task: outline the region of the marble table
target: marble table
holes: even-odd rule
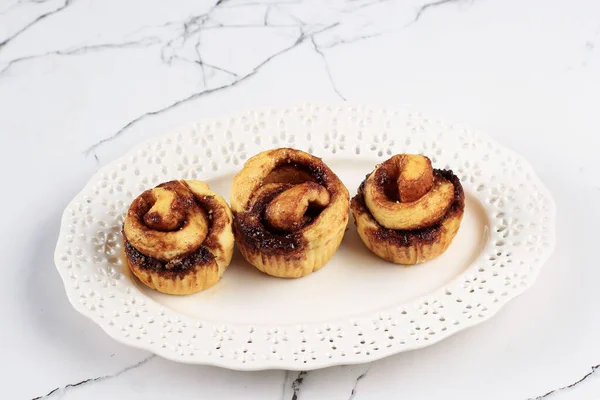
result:
[[[596,172],[600,142],[600,3],[595,0],[552,1],[490,0],[353,0],[324,2],[317,0],[120,1],[110,0],[0,0],[0,117],[2,180],[3,277],[0,281],[0,339],[2,399],[161,399],[165,398],[242,399],[537,399],[600,399],[600,334],[598,246],[600,175]],[[558,206],[558,245],[535,285],[489,321],[425,349],[404,353],[365,365],[335,367],[309,372],[287,371],[237,372],[211,367],[178,364],[117,343],[70,306],[52,260],[62,209],[98,168],[121,155],[138,142],[200,118],[256,106],[277,106],[312,101],[348,101],[404,107],[430,112],[476,127],[526,156],[554,195]]]

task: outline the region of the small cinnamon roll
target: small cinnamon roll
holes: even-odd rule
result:
[[[231,195],[231,205],[234,217],[234,232],[238,247],[246,260],[262,272],[278,277],[293,278],[303,277],[323,267],[331,258],[341,243],[349,217],[349,196],[347,188],[322,160],[302,151],[286,148],[281,148],[260,153],[250,158],[233,180]]]
[[[218,282],[232,258],[234,239],[232,231],[232,214],[225,200],[220,196],[211,191],[205,183],[193,180],[180,180],[167,182],[144,192],[133,201],[129,209],[124,223],[123,234],[127,262],[132,272],[147,286],[167,294],[191,294],[205,289]]]
[[[432,259],[443,253],[451,243],[460,226],[464,211],[464,192],[459,179],[451,171],[432,169],[430,158],[420,155],[399,154],[392,157],[378,166],[363,182],[351,202],[351,207],[359,235],[364,243],[373,253],[382,258],[400,264],[418,264]]]

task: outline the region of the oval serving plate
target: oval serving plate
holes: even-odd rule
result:
[[[335,365],[367,362],[404,351],[427,346],[493,316],[503,305],[532,285],[555,244],[555,205],[547,189],[522,157],[477,132],[408,111],[341,104],[306,104],[291,108],[252,110],[221,118],[207,119],[167,135],[147,141],[99,171],[65,209],[54,259],[72,305],[94,321],[116,340],[180,362],[214,365],[239,370],[281,369],[306,370]],[[360,240],[352,222],[337,253],[323,269],[302,279],[286,280],[266,276],[245,262],[237,251],[221,282],[204,292],[182,297],[161,294],[140,284],[128,271],[122,250],[121,226],[129,204],[141,191],[172,179],[198,179],[206,181],[213,190],[228,199],[232,177],[239,171],[247,158],[267,148],[294,147],[323,158],[354,195],[359,184],[376,164],[397,153],[420,153],[430,157],[435,168],[451,169],[460,177],[466,193],[466,211],[458,234],[445,254],[425,264],[406,268],[383,261],[370,253]]]

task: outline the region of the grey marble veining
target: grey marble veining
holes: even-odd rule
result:
[[[595,172],[599,142],[597,108],[600,101],[600,6],[596,1],[552,2],[425,0],[247,1],[234,0],[158,2],[70,0],[0,1],[0,131],[3,141],[0,149],[6,192],[0,204],[7,213],[3,222],[4,278],[0,282],[0,305],[3,390],[6,398],[43,399],[161,398],[392,399],[592,399],[600,396],[598,333],[600,329],[596,288],[595,226],[599,223],[600,180]],[[537,284],[490,321],[426,349],[401,354],[366,365],[335,367],[314,371],[268,371],[245,373],[203,366],[177,364],[116,343],[70,307],[51,259],[62,208],[100,166],[106,164],[140,141],[199,118],[254,106],[287,104],[306,100],[351,101],[406,106],[440,113],[475,125],[527,157],[553,192],[559,206],[559,245]]]

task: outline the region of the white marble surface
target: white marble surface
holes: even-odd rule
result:
[[[3,399],[205,398],[302,399],[524,399],[541,397],[556,400],[600,398],[600,374],[590,373],[600,362],[600,302],[597,292],[600,270],[595,252],[598,240],[600,180],[596,172],[600,142],[600,3],[595,0],[480,0],[474,1],[370,0],[290,0],[276,4],[262,0],[177,1],[1,0],[0,5],[0,125],[3,192],[0,201],[5,220],[0,226],[3,243],[3,278],[0,282],[0,362]],[[69,306],[52,259],[62,209],[97,169],[140,141],[199,118],[254,106],[281,106],[303,101],[342,99],[425,110],[479,128],[527,157],[555,196],[558,207],[558,245],[534,287],[513,301],[489,322],[458,334],[430,348],[401,354],[366,365],[330,368],[306,373],[278,371],[243,373],[210,367],[176,364],[118,344]]]

